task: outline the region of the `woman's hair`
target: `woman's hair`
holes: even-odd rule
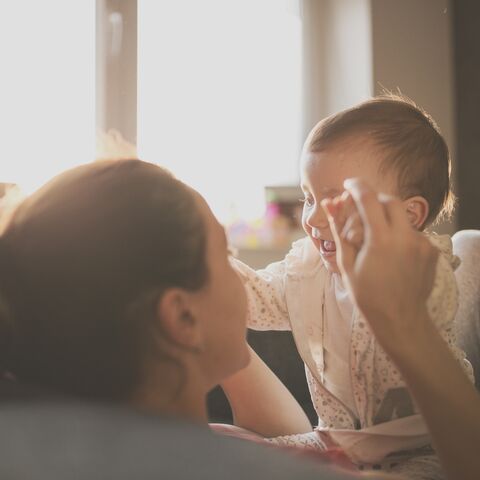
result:
[[[151,322],[155,315],[156,302],[164,289],[171,287],[198,290],[207,282],[205,227],[191,190],[162,168],[139,160],[121,160],[92,163],[70,170],[58,176],[21,204],[8,221],[0,237],[0,370],[9,371],[20,380],[70,394],[102,399],[123,399],[131,395],[142,380],[145,358],[151,347]]]

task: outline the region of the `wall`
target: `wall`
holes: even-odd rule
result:
[[[456,120],[457,146],[457,171],[459,200],[458,211],[458,225],[460,229],[473,228],[480,229],[480,124],[479,120],[480,100],[480,30],[477,25],[480,18],[480,2],[476,0],[463,0],[454,2],[453,22],[454,28],[455,62]]]
[[[411,98],[420,106],[430,113],[438,124],[448,144],[454,161],[453,177],[456,177],[456,157],[454,83],[452,28],[452,12],[449,0],[375,0],[371,0],[373,69],[374,89],[375,94],[382,93],[383,89],[394,90],[398,89]],[[456,219],[451,222],[436,227],[436,231],[452,233],[456,227]]]
[[[305,136],[316,123],[322,118],[366,99],[373,94],[370,0],[304,0],[303,16],[304,26],[304,128]]]

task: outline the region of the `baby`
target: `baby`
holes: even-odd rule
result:
[[[305,142],[301,162],[301,186],[304,194],[302,224],[307,237],[296,242],[284,260],[257,272],[237,261],[237,268],[244,277],[249,299],[249,327],[258,330],[291,330],[304,363],[312,401],[320,420],[314,433],[277,438],[272,441],[284,445],[304,445],[316,448],[342,447],[351,459],[362,469],[377,469],[404,474],[407,478],[440,479],[443,475],[431,445],[427,428],[397,369],[376,341],[366,322],[347,294],[336,263],[336,247],[321,200],[341,195],[345,178],[360,177],[365,179],[378,191],[401,198],[413,228],[423,231],[440,217],[452,212],[453,196],[450,187],[450,159],[447,146],[433,120],[409,100],[396,96],[374,98],[327,118],[314,127]],[[455,346],[454,319],[457,308],[457,288],[453,272],[459,261],[453,254],[450,237],[426,234],[440,251],[434,285],[427,304],[430,315],[457,358],[463,364],[468,375],[472,376],[471,368],[463,352]]]

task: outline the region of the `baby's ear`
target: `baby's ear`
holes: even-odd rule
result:
[[[407,216],[413,228],[420,230],[425,226],[425,223],[429,213],[429,205],[427,201],[424,197],[420,196],[415,196],[409,198],[403,202],[406,210]]]

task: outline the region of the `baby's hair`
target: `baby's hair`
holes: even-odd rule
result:
[[[381,173],[394,172],[397,177],[399,193],[404,199],[412,196],[419,195],[425,198],[429,205],[429,213],[424,225],[427,226],[442,218],[448,218],[452,213],[455,203],[455,197],[451,189],[451,161],[447,145],[432,117],[414,103],[411,99],[399,94],[383,94],[326,118],[317,124],[310,133],[305,143],[304,151],[315,153],[323,151],[340,141],[359,135],[370,138],[379,149],[382,157],[380,168]]]

